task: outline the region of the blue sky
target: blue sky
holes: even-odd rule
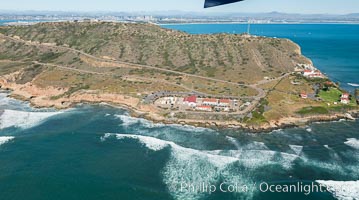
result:
[[[212,12],[244,12],[248,13],[259,12],[270,12],[275,11],[291,13],[331,13],[336,14],[355,13],[359,13],[359,0],[248,0],[234,4],[203,10],[203,4],[204,0],[95,0],[55,0],[1,0],[0,10],[45,10],[68,11],[153,11],[176,10],[189,11]]]

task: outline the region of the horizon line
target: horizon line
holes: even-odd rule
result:
[[[358,12],[344,13],[307,13],[285,12],[276,11],[264,12],[246,12],[224,11],[221,12],[217,11],[212,11],[208,10],[198,11],[173,10],[160,10],[146,11],[142,10],[132,11],[125,11],[97,10],[99,11],[93,10],[87,10],[89,11],[83,10],[32,10],[34,9],[26,10],[4,9],[0,9],[0,14],[2,14],[2,12],[35,12],[33,13],[40,12],[45,12],[54,13],[58,12],[67,13],[155,13],[176,12],[189,13],[202,14],[200,13],[207,14],[281,14],[296,15],[294,14],[303,15],[339,15],[337,16],[344,15],[359,14],[359,10]]]

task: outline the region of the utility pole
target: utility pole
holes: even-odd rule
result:
[[[250,35],[250,30],[251,26],[250,22],[252,21],[248,20],[247,34]]]

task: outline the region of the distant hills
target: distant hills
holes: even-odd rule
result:
[[[31,10],[25,11],[0,10],[0,15],[43,15],[52,16],[50,15],[59,16],[94,16],[92,17],[108,15],[109,16],[139,16],[148,15],[157,16],[188,17],[240,17],[261,18],[292,19],[325,19],[340,20],[352,18],[353,19],[359,19],[359,13],[337,14],[312,14],[290,13],[284,13],[275,11],[267,13],[250,13],[228,12],[216,12],[206,11],[202,12],[180,11],[175,10],[161,11],[148,11],[128,12],[124,12],[120,11],[116,12],[110,11],[86,12],[52,11],[35,11]]]
[[[122,12],[76,12],[54,11],[16,11],[0,10],[0,20],[8,20],[29,21],[33,20],[40,21],[70,21],[87,19],[91,19],[103,21],[139,22],[149,22],[161,24],[174,23],[229,23],[233,22],[244,23],[251,21],[251,23],[355,23],[353,24],[359,23],[359,13],[354,13],[341,15],[333,14],[305,14],[287,13],[275,12],[263,13],[217,12],[211,12],[207,11],[201,12],[169,11],[160,11]]]

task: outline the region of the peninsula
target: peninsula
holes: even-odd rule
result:
[[[165,29],[153,24],[134,23],[80,22],[66,22],[39,23],[29,26],[10,26],[0,27],[0,87],[11,91],[12,97],[28,101],[36,107],[53,107],[64,109],[81,102],[94,103],[106,102],[127,107],[136,116],[166,123],[179,123],[203,126],[220,126],[244,128],[254,130],[269,130],[281,127],[305,124],[311,121],[332,120],[344,118],[351,119],[358,110],[356,96],[342,90],[339,85],[331,81],[315,67],[311,61],[302,55],[300,47],[291,41],[286,39],[260,37],[244,34],[227,34],[193,35],[178,31]]]

